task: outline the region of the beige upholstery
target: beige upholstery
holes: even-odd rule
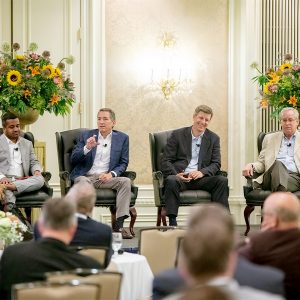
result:
[[[41,282],[36,282],[21,284],[14,285],[12,289],[13,293],[13,300],[54,300],[58,299],[63,300],[79,300],[86,299],[95,300],[100,299],[101,291],[101,286],[96,283],[82,283],[78,281],[70,281],[66,282],[57,283]]]
[[[99,300],[118,300],[119,298],[121,282],[122,278],[122,274],[117,272],[110,272],[94,269],[87,270],[83,269],[76,269],[78,270],[68,271],[56,272],[46,273],[47,281],[52,283],[65,281],[68,280],[72,280],[76,279],[83,283],[87,282],[90,283],[99,284],[101,287],[101,295]]]
[[[140,241],[139,250],[140,254],[146,257],[152,271],[154,275],[155,274],[160,273],[159,272],[169,268],[174,268],[176,259],[178,244],[178,238],[183,236],[185,233],[185,229],[181,228],[173,227],[154,227],[152,228],[145,228],[140,231]]]
[[[81,247],[78,251],[80,254],[89,256],[96,260],[103,266],[105,266],[106,252],[107,254],[108,249],[104,247]]]

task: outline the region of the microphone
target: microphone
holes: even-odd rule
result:
[[[18,147],[13,149],[15,150],[13,151],[18,151]]]
[[[102,145],[105,147],[107,147],[107,144]]]
[[[287,147],[289,147],[293,144],[289,143],[288,142]]]

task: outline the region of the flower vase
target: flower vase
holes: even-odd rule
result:
[[[28,125],[32,124],[37,121],[37,120],[39,117],[39,111],[31,108],[28,108],[26,112],[23,113],[16,111],[12,108],[10,110],[11,113],[15,114],[18,118],[20,122],[20,127],[22,131],[24,130],[26,125]]]

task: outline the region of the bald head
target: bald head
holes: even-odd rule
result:
[[[263,229],[268,229],[269,227],[273,228],[282,229],[287,229],[295,227],[298,227],[300,210],[300,206],[298,198],[293,193],[287,192],[275,192],[270,195],[265,201],[263,210],[264,220],[262,225]]]

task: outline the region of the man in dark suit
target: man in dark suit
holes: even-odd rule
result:
[[[166,213],[169,218],[169,225],[174,226],[178,225],[176,220],[180,200],[179,197],[180,191],[189,189],[193,190],[200,189],[210,192],[212,197],[212,201],[219,202],[229,209],[228,199],[229,193],[227,178],[217,174],[220,169],[221,164],[220,145],[220,140],[218,135],[206,128],[207,127],[213,115],[212,109],[205,105],[200,105],[195,110],[193,116],[193,125],[190,127],[186,127],[174,130],[167,142],[162,159],[162,169],[165,179],[165,203]]]
[[[254,263],[276,267],[285,273],[285,281],[286,299],[300,299],[300,258],[299,254],[300,244],[300,235],[299,224],[300,206],[298,198],[293,193],[287,192],[274,192],[264,202],[263,214],[262,231],[252,235],[245,245],[239,249],[239,253]]]
[[[132,235],[123,228],[124,221],[129,215],[129,210],[131,195],[131,182],[129,178],[120,176],[126,171],[129,160],[129,138],[127,134],[112,129],[116,123],[115,114],[110,108],[103,108],[98,111],[97,119],[98,129],[91,130],[83,132],[73,150],[71,157],[71,163],[75,166],[71,173],[71,180],[76,182],[82,179],[87,180],[83,176],[88,178],[94,185],[96,189],[109,188],[116,190],[117,194],[116,202],[117,228],[122,234],[123,238],[132,238]]]
[[[284,296],[284,289],[283,284],[284,276],[283,272],[275,268],[264,266],[257,265],[250,262],[242,257],[238,257],[234,275],[234,277],[238,283],[242,286],[247,286],[275,294],[278,294]],[[166,270],[158,274],[154,277],[153,284],[153,300],[159,300],[173,293],[175,293],[185,288],[186,284],[183,277],[180,274],[178,269],[172,269]]]
[[[95,260],[87,256],[81,255],[68,248],[68,245],[72,239],[77,227],[77,220],[75,214],[75,203],[65,198],[51,198],[46,201],[43,207],[39,222],[42,238],[37,241],[32,241],[20,243],[5,248],[0,261],[0,291],[1,299],[10,299],[11,288],[13,284],[34,281],[45,280],[45,272],[71,270],[77,268],[101,268],[103,267]]]
[[[2,119],[3,133],[0,137],[0,200],[4,206],[4,210],[9,211],[13,208],[13,205],[16,201],[16,195],[21,193],[28,192],[40,189],[44,184],[44,178],[41,174],[42,169],[34,153],[33,146],[31,142],[20,136],[20,123],[18,117],[11,113],[6,113],[0,118]]]
[[[96,195],[95,190],[92,184],[87,181],[82,180],[74,184],[69,191],[66,196],[67,199],[74,201],[77,207],[77,213],[76,211],[77,221],[77,228],[73,238],[70,243],[70,246],[96,246],[105,247],[108,249],[105,260],[105,268],[109,263],[113,252],[112,249],[112,232],[111,227],[107,225],[96,221],[91,218],[92,213],[95,203],[96,199]],[[34,233],[35,239],[40,239],[40,232],[38,226],[34,225]]]

